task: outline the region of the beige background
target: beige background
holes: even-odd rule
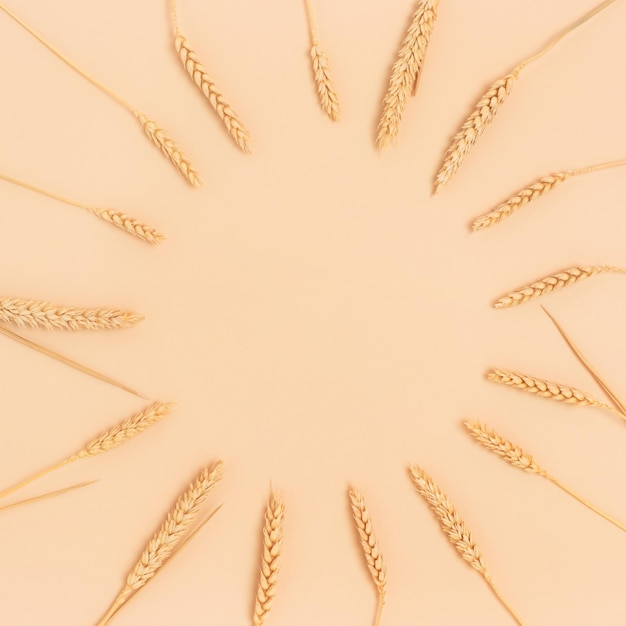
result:
[[[2,102],[0,170],[86,202],[119,208],[162,229],[169,241],[154,250],[78,210],[5,184],[0,185],[2,293],[69,304],[121,306],[144,312],[147,321],[127,332],[68,334],[26,330],[24,334],[132,384],[151,396],[179,403],[171,418],[126,447],[59,472],[22,492],[25,497],[94,477],[102,480],[88,490],[2,514],[2,621],[10,625],[95,625],[178,492],[204,463],[223,457],[227,474],[212,501],[226,504],[209,528],[119,615],[118,626],[222,623],[234,626],[250,623],[264,504],[271,479],[289,503],[283,565],[272,625],[371,624],[376,597],[352,529],[345,493],[349,482],[361,487],[369,502],[388,567],[389,597],[384,622],[398,626],[513,623],[479,577],[457,557],[406,477],[405,463],[418,461],[439,481],[466,518],[503,593],[530,625],[625,623],[623,588],[626,537],[546,482],[513,469],[473,444],[459,425],[463,417],[482,418],[536,455],[548,469],[617,518],[625,520],[626,432],[622,423],[599,410],[561,406],[485,382],[484,371],[492,365],[517,369],[598,392],[536,304],[496,312],[488,305],[500,293],[571,264],[625,264],[624,171],[607,171],[574,180],[498,228],[472,236],[467,224],[518,187],[551,171],[625,157],[623,43],[626,3],[618,2],[530,69],[450,187],[433,199],[429,187],[450,138],[484,88],[594,4],[592,0],[443,0],[417,97],[409,103],[397,145],[378,155],[372,142],[390,67],[415,3],[407,1],[316,0],[320,36],[331,62],[342,105],[342,121],[334,126],[319,110],[312,82],[304,8],[298,0],[220,3],[180,0],[180,27],[252,133],[254,154],[242,156],[183,72],[173,51],[166,1],[13,0],[11,7],[88,71],[168,128],[203,176],[206,185],[194,192],[145,139],[132,116],[67,68],[7,17],[0,13]],[[142,402],[0,337],[3,415],[2,482],[8,484],[73,452],[93,435],[142,406]],[[609,274],[543,300],[623,395],[625,278]]]

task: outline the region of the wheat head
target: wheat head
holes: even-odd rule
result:
[[[454,137],[446,153],[443,164],[436,176],[434,184],[434,193],[439,192],[453,177],[477,140],[483,133],[494,118],[500,107],[509,94],[520,72],[516,70],[493,83],[484,95],[479,99],[472,113],[463,124],[460,130]]]
[[[496,300],[493,306],[498,309],[506,308],[518,305],[527,301],[547,294],[585,279],[601,273],[612,272],[626,272],[626,269],[610,266],[577,266],[565,269],[555,274],[543,278],[538,281],[514,291],[510,292]]]
[[[281,555],[285,506],[279,495],[273,492],[267,504],[263,534],[263,550],[259,580],[255,602],[253,621],[254,626],[262,626],[271,610],[274,600],[279,569],[279,564]]]
[[[56,305],[44,301],[28,300],[13,298],[0,298],[0,322],[10,323],[20,327],[42,328],[50,330],[54,329],[73,330],[71,331],[83,330],[120,329],[129,327],[144,319],[142,315],[129,311],[104,308],[80,308]]]
[[[311,49],[310,55],[311,55],[313,71],[318,93],[320,103],[322,108],[331,120],[338,121],[340,112],[338,98],[331,75],[329,68],[327,56],[320,47],[319,43],[315,42]]]
[[[207,99],[223,123],[231,137],[243,152],[250,152],[249,135],[236,114],[228,104],[187,42],[186,38],[176,29],[174,41],[175,47],[184,67],[192,79]]]
[[[472,229],[476,231],[482,230],[492,226],[498,223],[525,205],[550,191],[564,181],[576,174],[574,170],[568,170],[555,173],[541,178],[530,185],[522,189],[495,209],[479,217],[473,222]]]
[[[138,238],[151,244],[157,244],[164,240],[164,236],[155,229],[147,225],[136,219],[131,217],[120,211],[113,209],[105,209],[83,205],[83,207],[101,219],[108,222]]]
[[[189,161],[183,154],[175,142],[168,137],[163,129],[157,125],[157,123],[136,110],[135,114],[146,134],[162,152],[175,166],[187,181],[194,187],[200,187],[202,183],[197,173]]]
[[[413,16],[408,30],[392,69],[387,92],[383,101],[383,109],[378,127],[377,144],[380,149],[384,148],[397,136],[401,119],[413,87],[418,81],[436,18],[439,0],[422,0]]]

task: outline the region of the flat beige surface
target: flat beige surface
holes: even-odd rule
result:
[[[121,379],[152,397],[179,403],[172,417],[126,447],[59,472],[24,491],[24,497],[96,477],[101,482],[85,491],[1,514],[1,622],[13,626],[95,624],[177,494],[203,464],[223,457],[226,477],[212,499],[226,505],[201,535],[118,616],[118,625],[250,624],[264,505],[271,480],[288,502],[283,565],[270,625],[371,625],[376,599],[350,520],[346,487],[358,484],[368,500],[389,569],[385,625],[513,624],[478,575],[460,560],[409,483],[404,464],[417,461],[437,479],[463,514],[505,596],[530,625],[624,624],[626,612],[623,590],[626,536],[538,477],[522,474],[473,444],[459,424],[466,417],[482,418],[528,450],[549,470],[617,518],[625,521],[626,425],[600,410],[559,405],[487,383],[483,374],[491,365],[517,369],[600,393],[535,303],[500,312],[489,308],[494,296],[551,272],[575,264],[625,264],[625,171],[606,171],[573,180],[496,229],[472,235],[467,224],[524,184],[552,171],[626,157],[623,24],[626,2],[618,2],[529,69],[450,187],[433,199],[429,187],[449,140],[484,88],[593,5],[593,0],[443,0],[418,95],[409,104],[397,144],[379,155],[372,142],[388,73],[415,3],[407,1],[316,0],[319,30],[341,99],[342,121],[333,125],[319,110],[311,76],[304,6],[297,0],[222,3],[180,0],[180,27],[252,134],[253,155],[240,154],[181,68],[173,49],[166,1],[12,0],[11,7],[79,64],[162,124],[184,149],[206,182],[193,191],[150,144],[127,112],[68,69],[4,14],[0,14],[2,103],[0,170],[94,205],[117,207],[161,229],[169,239],[154,250],[79,210],[1,183],[2,294],[73,304],[129,307],[146,314],[146,321],[129,331],[73,334],[27,331],[23,334]],[[0,337],[3,415],[1,477],[7,485],[77,450],[91,436],[141,407],[140,401]],[[607,274],[542,300],[624,396],[626,278]]]

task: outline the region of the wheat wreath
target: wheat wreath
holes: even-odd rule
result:
[[[417,465],[410,465],[409,470],[410,476],[415,487],[419,494],[424,498],[436,517],[442,529],[463,559],[468,563],[481,575],[497,598],[519,625],[524,626],[521,619],[500,593],[485,565],[482,553],[474,541],[471,533],[447,496],[427,473]]]
[[[546,46],[537,53],[521,62],[507,75],[496,80],[482,96],[475,105],[474,110],[462,125],[460,130],[454,137],[445,155],[443,163],[435,178],[434,185],[434,193],[438,193],[442,188],[450,182],[475,143],[493,120],[499,109],[511,91],[520,74],[526,67],[546,54],[553,48],[567,35],[613,3],[616,0],[605,0],[551,40]]]

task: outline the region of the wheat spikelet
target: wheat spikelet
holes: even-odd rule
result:
[[[518,305],[527,301],[550,293],[551,292],[573,284],[597,274],[609,272],[626,272],[626,269],[610,266],[577,266],[565,269],[553,275],[547,276],[538,281],[514,291],[510,292],[496,300],[493,306],[498,309],[506,308]]]
[[[364,498],[358,489],[352,488],[348,491],[354,520],[369,571],[378,590],[379,598],[379,606],[375,626],[379,625],[386,596],[386,569],[384,565],[382,555],[373,527],[371,517],[367,508]]]
[[[626,532],[626,527],[616,520],[597,508],[588,501],[567,487],[541,467],[533,460],[532,456],[485,425],[475,421],[470,420],[463,422],[470,434],[484,447],[512,465],[528,472],[542,476],[573,497],[586,507],[622,530]]]
[[[408,30],[392,69],[387,92],[383,101],[383,109],[378,127],[377,144],[380,149],[384,148],[397,136],[401,119],[413,87],[418,82],[437,14],[438,0],[422,0],[413,16]]]
[[[84,208],[100,218],[138,238],[151,244],[157,244],[164,240],[164,236],[155,229],[134,218],[133,218],[118,210],[112,209],[105,209],[84,205]]]
[[[255,602],[253,621],[254,626],[262,626],[271,610],[274,600],[279,569],[279,564],[281,555],[285,506],[279,495],[272,493],[267,505],[263,533],[263,550],[259,580]]]
[[[147,545],[140,558],[127,577],[126,583],[101,621],[97,626],[105,626],[126,602],[133,596],[152,578],[157,574],[159,570],[174,553],[195,520],[200,508],[216,484],[222,477],[222,462],[219,461],[213,465],[202,470],[169,511],[164,521]]]
[[[482,553],[474,541],[471,533],[447,496],[427,473],[417,465],[411,465],[409,470],[412,481],[419,494],[425,499],[439,522],[442,529],[463,559],[481,574],[499,600],[514,618],[519,625],[523,626],[523,622],[508,603],[503,598],[486,568]]]
[[[44,301],[26,300],[14,298],[0,298],[0,322],[9,323],[22,327],[42,328],[50,330],[54,329],[73,330],[71,331],[83,330],[120,329],[129,327],[144,319],[144,317],[133,312],[104,308],[79,308],[55,305]]]
[[[228,104],[192,50],[187,43],[187,39],[176,28],[175,37],[175,47],[184,67],[194,82],[205,96],[223,123],[231,137],[243,152],[250,152],[249,135],[236,114]]]

